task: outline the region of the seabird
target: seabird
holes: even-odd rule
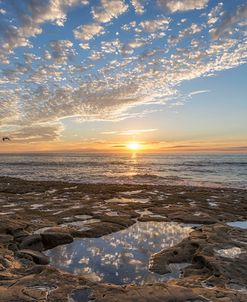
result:
[[[2,140],[3,142],[7,140],[9,141],[12,140],[8,137],[3,137]]]

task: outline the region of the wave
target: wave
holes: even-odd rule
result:
[[[56,167],[60,166],[69,167],[88,166],[94,166],[113,165],[125,165],[126,163],[119,161],[112,161],[108,162],[108,161],[99,162],[95,161],[83,162],[77,161],[79,162],[53,162],[45,161],[47,162],[41,161],[34,161],[32,162],[29,161],[25,162],[13,162],[7,163],[9,162],[4,162],[0,163],[0,166],[7,166],[5,165],[17,167],[20,166],[40,166],[38,167],[47,166],[56,166]]]

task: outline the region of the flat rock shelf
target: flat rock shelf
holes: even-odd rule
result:
[[[29,181],[4,177],[0,178],[0,302],[83,302],[172,302],[247,302],[247,232],[246,227],[247,213],[246,190],[227,188],[208,188],[184,186],[113,184],[86,184],[44,181]]]

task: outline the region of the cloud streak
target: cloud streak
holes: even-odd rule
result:
[[[158,4],[171,12],[184,11],[199,9],[202,9],[206,7],[209,1],[210,0],[158,0]]]

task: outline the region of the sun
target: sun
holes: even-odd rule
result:
[[[127,145],[127,147],[129,150],[136,151],[141,149],[141,147],[140,143],[136,142],[129,142]]]

